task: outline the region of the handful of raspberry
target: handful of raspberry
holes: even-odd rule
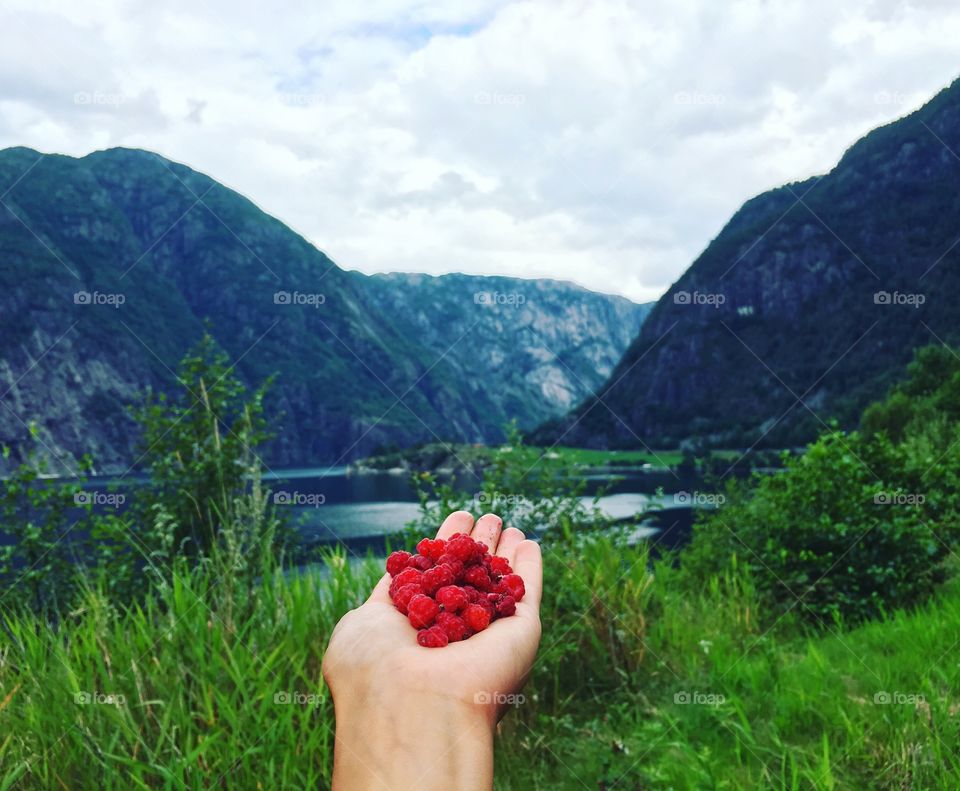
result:
[[[485,629],[495,618],[512,616],[525,592],[523,579],[513,571],[505,558],[491,555],[486,545],[458,532],[447,540],[423,538],[417,545],[415,555],[402,551],[393,552],[386,560],[386,569],[392,578],[389,594],[396,608],[407,616],[412,626],[418,630],[418,644],[425,647],[444,647],[450,642],[464,640]]]

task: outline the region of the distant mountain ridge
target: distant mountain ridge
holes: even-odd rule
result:
[[[605,384],[568,415],[543,426],[533,437],[541,442],[593,446],[674,445],[692,437],[721,445],[786,445],[806,440],[833,417],[851,427],[865,404],[883,394],[919,345],[960,340],[960,135],[960,84],[958,80],[913,114],[873,131],[850,148],[829,174],[772,190],[747,201],[660,301]]]
[[[393,273],[372,276],[367,280],[379,308],[395,315],[406,331],[437,355],[443,355],[458,338],[469,337],[468,355],[455,355],[453,360],[468,388],[494,388],[504,406],[504,413],[524,426],[533,426],[544,412],[560,416],[598,387],[609,375],[652,308],[652,303],[638,305],[623,297],[593,292],[563,281],[455,274],[436,276],[421,274]],[[468,295],[468,309],[464,309],[464,295]]]
[[[522,305],[473,302],[486,278],[369,277],[339,268],[325,254],[244,197],[200,173],[147,151],[114,148],[77,158],[14,148],[0,151],[0,440],[13,449],[12,464],[33,444],[62,475],[80,454],[90,452],[102,470],[124,472],[137,461],[136,433],[126,409],[144,389],[170,390],[179,358],[200,337],[206,324],[246,382],[257,383],[273,373],[279,375],[267,406],[277,436],[264,455],[271,466],[341,463],[381,447],[433,440],[496,441],[511,415],[530,426],[561,412],[600,383],[638,329],[645,309],[621,298],[594,294],[566,282],[492,279],[487,290],[525,294]],[[553,353],[535,361],[528,354],[540,336]],[[496,354],[486,347],[495,336],[503,341]],[[36,425],[37,441],[29,440],[29,424]],[[420,297],[418,283],[431,292],[428,300]]]

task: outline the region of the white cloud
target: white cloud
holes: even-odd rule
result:
[[[960,11],[949,3],[865,2],[642,2],[404,2],[400,0],[271,6],[218,1],[153,4],[134,0],[77,4],[19,0],[7,3],[0,45],[0,143],[75,154],[113,145],[141,146],[186,163],[239,190],[304,234],[346,268],[490,273],[569,278],[593,288],[647,300],[658,295],[686,268],[743,200],[764,189],[828,170],[857,136],[916,107],[956,76],[955,42],[960,36]]]

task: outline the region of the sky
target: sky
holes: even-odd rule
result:
[[[910,112],[959,75],[960,5],[946,0],[853,2],[831,0],[718,2],[703,0],[497,2],[493,0],[387,0],[263,3],[211,0],[185,2],[0,0],[0,148],[17,145],[76,156],[116,145],[145,148],[186,164],[239,191],[298,231],[345,269],[554,277],[640,301],[655,299],[689,266],[744,200],[766,189],[828,171],[851,143],[871,129]]]

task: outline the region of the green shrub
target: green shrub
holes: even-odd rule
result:
[[[736,553],[774,604],[775,615],[793,611],[822,624],[839,620],[855,622],[924,600],[942,578],[941,562],[948,550],[929,527],[921,476],[906,467],[901,451],[882,435],[867,438],[832,430],[809,447],[804,455],[788,459],[783,473],[756,477],[752,489],[734,485],[728,490],[729,504],[698,522],[692,544],[681,560],[691,581],[717,570]]]
[[[478,492],[468,493],[456,487],[455,482],[443,483],[432,472],[414,474],[413,484],[419,495],[420,515],[407,525],[410,538],[433,534],[448,512],[463,509],[478,515],[495,512],[506,523],[532,536],[558,535],[575,527],[579,530],[608,528],[611,522],[596,505],[604,490],[597,492],[592,498],[585,495],[587,482],[573,460],[559,453],[553,454],[524,444],[523,438],[514,423],[505,427],[506,438],[502,444],[492,450]]]
[[[261,465],[256,449],[267,437],[261,406],[267,383],[250,394],[208,335],[183,359],[178,379],[183,389],[171,396],[152,396],[137,414],[142,429],[140,462],[150,475],[146,485],[132,487],[123,494],[131,506],[123,513],[94,513],[79,484],[41,481],[44,465],[31,457],[3,482],[0,492],[0,527],[14,542],[0,548],[0,595],[7,604],[23,606],[52,621],[73,607],[83,586],[96,580],[114,603],[141,599],[153,587],[170,585],[176,560],[189,557],[191,564],[220,564],[227,586],[251,586],[255,578],[283,561],[283,551],[294,541],[288,525],[281,521],[260,482]],[[85,458],[80,469],[90,470],[93,464]]]
[[[92,507],[79,486],[73,483],[61,484],[45,482],[41,477],[48,471],[44,460],[30,456],[16,468],[9,477],[0,482],[0,529],[12,543],[0,546],[0,604],[25,606],[42,617],[54,620],[65,607],[69,606],[78,589],[77,562],[84,557],[87,545],[84,534]],[[89,459],[81,461],[81,470],[90,469]],[[9,458],[9,449],[3,447],[3,455]]]
[[[887,398],[871,405],[864,412],[861,423],[864,433],[868,435],[883,433],[893,441],[899,443],[911,435],[924,431],[930,424],[941,418],[953,426],[960,420],[960,356],[949,347],[936,345],[917,348],[913,361],[907,366],[907,380],[895,386]]]
[[[173,525],[173,553],[202,554],[210,550],[224,522],[228,521],[232,501],[247,490],[249,477],[261,465],[255,449],[269,437],[263,416],[263,400],[269,381],[250,394],[211,337],[205,335],[201,342],[181,363],[178,378],[181,388],[170,399],[164,394],[153,396],[137,414],[142,432],[140,461],[149,474],[149,485],[138,491],[132,512],[143,533],[158,521]]]

